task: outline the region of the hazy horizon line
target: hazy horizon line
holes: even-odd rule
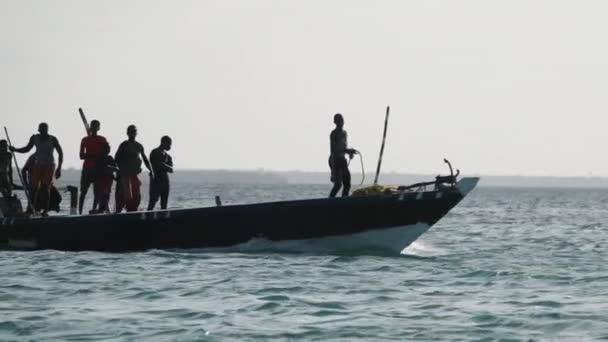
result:
[[[207,168],[176,168],[174,172],[233,172],[256,173],[277,173],[275,174],[288,173],[315,174],[329,174],[330,170],[306,170],[292,169],[286,170],[258,168]],[[608,175],[564,175],[542,174],[515,174],[471,173],[461,172],[460,177],[501,177],[524,178],[579,178],[586,179],[603,178],[608,179]],[[434,173],[391,171],[381,172],[381,175],[410,176],[434,176],[439,174],[444,175],[448,174],[445,169],[443,172],[434,172]],[[62,169],[67,170],[79,171],[83,168],[70,166]],[[352,175],[362,175],[360,171],[350,169]],[[365,175],[375,175],[375,171],[365,170]],[[142,173],[147,170],[144,169]]]

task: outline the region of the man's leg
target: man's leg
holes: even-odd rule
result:
[[[342,176],[343,188],[342,197],[348,197],[351,186],[351,175],[349,170],[348,167],[345,167],[342,173],[344,175]]]
[[[1,188],[0,189],[0,193],[1,193],[3,197],[7,202],[7,204],[10,197],[11,197],[11,193],[9,189],[3,187]]]
[[[137,211],[139,207],[141,200],[140,188],[141,184],[136,174],[132,176],[126,177],[128,180],[127,188],[122,189],[128,194],[128,199],[126,202],[127,211],[132,212]]]
[[[119,177],[117,181],[116,180],[115,197],[115,212],[118,213],[122,212],[125,206],[125,198],[123,190],[122,177]]]
[[[93,185],[93,189],[94,189],[93,193],[94,195],[92,207],[91,212],[98,213],[96,212],[101,211],[100,206],[100,193],[98,189],[95,189],[95,185]]]
[[[138,211],[141,203],[141,183],[139,180],[137,175],[134,175],[132,181],[134,189],[134,211]]]
[[[81,174],[80,190],[79,203],[79,214],[82,215],[84,203],[89,188],[91,183],[89,179],[87,170],[84,167]]]
[[[8,199],[12,197],[12,185],[8,176],[9,175],[2,175],[3,179],[0,180],[0,188],[2,189],[2,193],[3,195],[6,199],[8,202]]]
[[[2,174],[0,176],[0,192],[5,199],[7,204],[9,202],[8,201],[11,196],[10,183],[8,179],[8,175]]]
[[[131,212],[133,207],[133,199],[134,197],[133,188],[131,180],[129,176],[123,176],[122,179],[122,189],[124,196],[124,200],[125,208],[127,212]]]
[[[161,193],[161,209],[165,210],[166,208],[167,210],[169,194],[170,190],[170,185],[167,181],[167,183],[163,185]]]
[[[100,180],[96,177],[94,177],[93,186],[93,190],[94,196],[93,203],[92,212],[97,213],[102,212],[103,200],[103,195],[102,184]]]
[[[149,186],[149,201],[147,209],[149,211],[153,210],[160,196],[159,186],[156,181],[155,181],[151,179]]]
[[[342,157],[343,158],[334,158],[332,161],[332,166],[334,170],[334,186],[330,194],[331,199],[336,196],[341,187],[345,183],[344,179],[348,176],[344,172],[348,172],[348,168],[347,164],[346,159]],[[347,191],[350,189],[344,189]]]
[[[46,214],[48,213],[50,209],[51,189],[55,168],[56,167],[52,164],[47,164],[46,166],[45,164],[44,185],[44,192],[46,196],[44,203],[44,206],[43,213]]]
[[[109,212],[109,201],[110,193],[108,192],[106,193],[102,191],[98,195],[99,202],[98,211],[100,213],[104,213]]]
[[[105,177],[101,177],[96,180],[99,196],[99,213],[109,213],[109,203],[112,185],[111,179],[106,179]]]
[[[39,201],[39,197],[41,185],[40,166],[36,163],[32,166],[31,187],[31,193],[30,191],[31,199],[32,213],[36,216],[40,208]]]
[[[124,206],[127,212],[129,212],[132,200],[132,188],[130,182],[130,180],[128,176],[122,176],[121,179],[121,188],[123,196]]]
[[[335,169],[333,173],[334,177],[334,184],[329,197],[331,198],[335,198],[342,185],[342,171],[338,169]]]

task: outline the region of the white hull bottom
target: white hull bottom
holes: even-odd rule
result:
[[[331,236],[313,239],[278,241],[272,241],[265,239],[254,239],[246,243],[240,244],[233,247],[213,249],[214,250],[246,252],[267,251],[288,252],[321,253],[327,253],[338,252],[342,253],[351,251],[360,253],[367,251],[402,253],[401,252],[431,227],[427,224],[419,223],[418,224],[366,231],[349,235]]]

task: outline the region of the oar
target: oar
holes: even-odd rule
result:
[[[15,153],[11,151],[14,160],[15,166],[17,170],[18,175],[23,187],[23,190],[26,196],[29,206],[29,207],[34,208],[31,201],[28,189],[25,183],[21,173]],[[7,129],[8,128],[4,127],[5,134],[9,145],[9,151],[11,146],[13,146]]]
[[[390,106],[387,106],[386,111],[386,113],[384,125],[383,137],[380,152],[377,168],[375,177],[374,181],[374,185],[377,185],[380,172],[384,149],[387,131],[388,121],[390,109]]]
[[[78,108],[81,119],[83,122],[85,129],[87,133],[87,135],[90,135],[90,126],[87,120],[83,110],[82,108]]]

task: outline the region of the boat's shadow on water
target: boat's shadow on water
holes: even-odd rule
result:
[[[210,258],[217,254],[228,255],[237,255],[266,256],[270,255],[292,257],[299,256],[310,257],[326,256],[345,257],[371,257],[394,258],[408,259],[426,261],[431,261],[438,260],[440,256],[425,256],[408,253],[396,253],[392,250],[368,248],[370,249],[318,250],[308,250],[265,247],[252,248],[250,247],[245,248],[234,246],[236,247],[208,248],[183,249],[179,248],[173,249],[155,249],[141,252],[154,256],[174,258],[181,255],[185,256]],[[52,253],[67,253],[50,249],[34,251],[11,248],[0,248],[1,252],[8,252],[29,254]],[[134,252],[105,252],[82,251],[78,252],[67,252],[71,254],[87,254],[118,255],[131,254]]]

